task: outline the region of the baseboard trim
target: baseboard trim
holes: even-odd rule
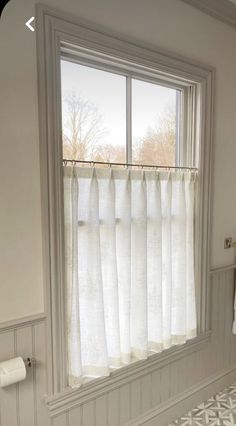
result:
[[[144,414],[135,419],[132,420],[125,424],[125,426],[162,426],[167,425],[199,404],[225,388],[227,386],[236,381],[236,366],[230,369],[226,369],[193,386],[189,389],[161,404],[156,408],[148,411]]]

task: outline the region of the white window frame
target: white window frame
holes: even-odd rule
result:
[[[157,49],[153,46],[125,38],[82,20],[75,18],[41,5],[36,5],[38,77],[40,151],[41,173],[43,244],[43,256],[45,291],[45,302],[47,318],[48,394],[47,405],[54,414],[64,406],[68,407],[79,399],[84,401],[118,385],[133,380],[146,372],[152,372],[159,364],[163,365],[193,351],[200,349],[205,345],[210,336],[209,257],[210,219],[210,168],[213,115],[214,68]],[[184,109],[187,121],[192,124],[186,127],[187,137],[191,144],[189,164],[198,164],[199,172],[197,203],[200,212],[195,232],[199,237],[196,249],[196,272],[200,290],[197,295],[198,303],[198,336],[179,347],[173,347],[159,354],[153,355],[147,359],[120,369],[107,378],[98,379],[75,390],[67,386],[67,361],[66,350],[67,342],[65,329],[66,309],[66,302],[64,282],[63,229],[63,219],[62,139],[60,63],[62,49],[69,54],[89,50],[96,51],[98,56],[106,59],[114,56],[116,64],[120,64],[124,67],[135,67],[135,73],[139,68],[142,75],[154,74],[173,84],[181,84],[183,88],[186,81],[186,91],[192,91],[184,97],[186,104],[193,104],[191,108],[186,105]],[[181,152],[179,162],[184,157]],[[197,138],[198,144],[192,143]],[[194,117],[188,115],[194,113]]]

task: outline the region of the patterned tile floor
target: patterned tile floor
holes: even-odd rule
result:
[[[236,426],[236,383],[235,383],[216,395],[212,397],[208,400],[192,410],[182,417],[172,423],[168,426],[204,426],[208,425],[215,426]]]

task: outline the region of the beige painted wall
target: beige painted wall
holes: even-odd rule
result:
[[[4,10],[0,23],[0,142],[1,146],[0,169],[0,322],[10,320],[43,311],[42,246],[40,199],[39,145],[38,128],[36,51],[35,33],[30,32],[24,24],[34,13],[35,0],[11,0]],[[45,0],[44,3],[99,24],[106,28],[182,55],[216,67],[216,97],[213,168],[213,200],[212,267],[234,263],[234,250],[223,250],[223,240],[226,235],[236,238],[236,195],[233,191],[236,180],[236,56],[235,51],[236,31],[178,0],[76,0]]]

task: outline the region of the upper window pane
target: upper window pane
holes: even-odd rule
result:
[[[72,62],[61,60],[62,107],[63,152],[63,158],[67,159],[97,161],[118,162],[125,162],[126,134],[126,78],[120,75]]]
[[[138,163],[152,165],[162,165],[175,166],[176,151],[178,148],[177,136],[179,123],[177,117],[177,96],[181,93],[174,89],[165,87],[155,84],[135,79],[132,79],[132,157],[133,163]]]

